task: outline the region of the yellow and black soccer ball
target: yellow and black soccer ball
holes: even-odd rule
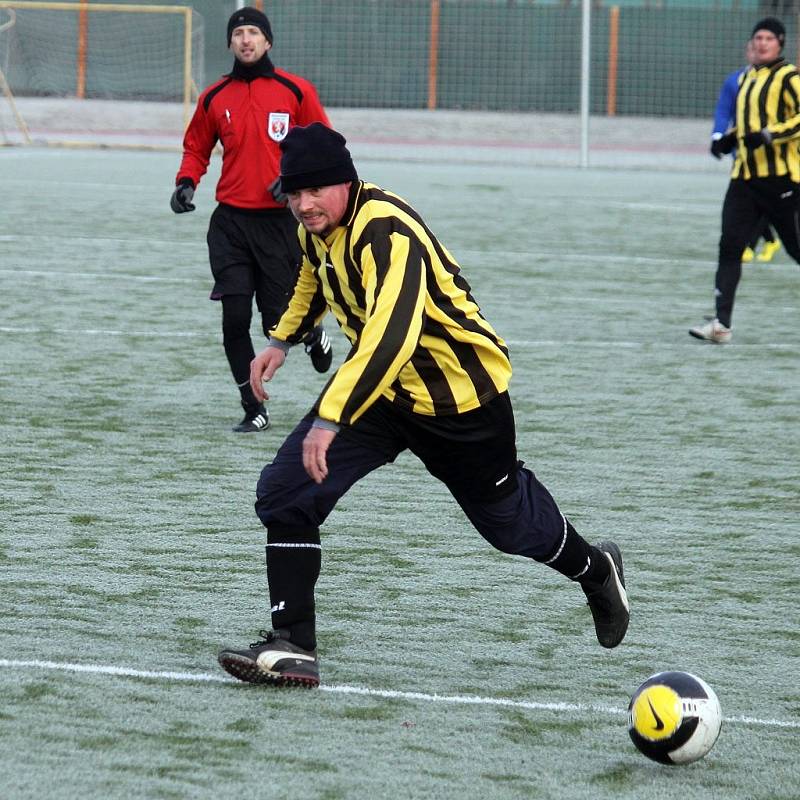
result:
[[[638,749],[649,758],[664,764],[687,764],[702,758],[711,750],[719,735],[722,719],[721,708],[716,694],[706,682],[691,673],[679,671],[664,671],[651,676],[635,691],[628,708],[630,737]]]

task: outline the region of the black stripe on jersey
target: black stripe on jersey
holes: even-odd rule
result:
[[[790,80],[799,73],[795,71],[785,74],[782,89],[779,110],[783,110],[785,106],[784,93],[788,93],[791,97],[795,108],[800,107],[800,100]],[[782,138],[788,134],[795,135],[800,127],[797,125],[781,134]],[[777,117],[782,120],[782,114]]]
[[[210,90],[204,99],[203,106],[204,112],[208,112],[210,104],[215,96],[233,81],[233,78],[228,77],[218,85]]]
[[[413,232],[404,225],[398,225],[395,217],[369,220],[358,243],[362,246],[358,249],[363,251],[363,246],[367,243],[372,244],[371,251],[376,267],[376,296],[380,292],[391,264],[391,256],[392,242],[390,235],[397,231],[409,239],[409,251],[407,268],[413,258],[420,260],[420,247],[417,238]]]
[[[758,131],[763,131],[767,124],[767,104],[769,100],[769,91],[775,78],[775,73],[771,71],[756,99],[758,104],[757,106],[758,114]],[[775,175],[775,150],[771,147],[764,147],[764,154],[767,160],[767,170],[770,175]],[[753,153],[753,158],[755,161],[755,151],[749,151]]]
[[[325,263],[317,265],[319,272],[325,271],[324,277],[325,281],[329,286],[333,296],[333,302],[345,317],[346,325],[355,333],[356,337],[360,336],[364,326],[363,321],[352,312],[350,305],[346,300],[341,288],[341,284],[338,275],[334,269],[328,269]],[[350,286],[351,291],[357,295],[357,292],[354,287]],[[363,301],[363,289],[361,295]],[[365,307],[361,304],[360,308]],[[358,285],[360,288],[360,281]]]
[[[435,414],[440,415],[444,409],[452,410],[457,407],[457,402],[444,373],[430,353],[423,348],[417,348],[412,358],[411,363],[428,391],[435,410]]]
[[[448,334],[446,328],[438,322],[428,319],[425,327],[425,331],[446,341],[453,351],[463,369],[467,372],[474,386],[478,399],[482,401],[496,393],[497,389],[494,382],[478,356],[474,348],[470,344],[458,341]]]
[[[760,91],[757,98],[758,123],[757,130],[762,130],[766,123],[767,115],[767,108],[768,96],[774,77],[774,73],[770,73]]]
[[[395,392],[395,396],[392,402],[399,407],[413,411],[414,409],[414,401],[410,392],[402,386],[400,379],[398,377],[391,385],[391,389]]]
[[[749,120],[749,111],[754,87],[756,83],[751,83],[746,90],[744,102],[744,134],[751,132]],[[756,162],[753,150],[742,147],[745,152],[745,159],[747,163],[747,167],[751,175],[756,175]]]
[[[307,312],[302,319],[297,331],[307,332],[313,325],[316,318],[320,316],[327,307],[327,303],[323,292],[322,287],[319,283],[317,288],[309,304]],[[321,262],[317,253],[313,246],[313,242],[309,233],[304,228],[301,234],[305,238],[304,249],[306,256],[313,267],[319,270]],[[287,339],[288,343],[295,344],[300,341],[300,335],[290,335]],[[293,292],[289,292],[290,299]]]
[[[358,308],[366,308],[366,292],[363,285],[363,273],[358,264],[351,255],[352,230],[351,226],[346,228],[343,257],[343,262],[347,275],[348,285],[356,300]]]
[[[403,273],[403,280],[391,314],[386,326],[383,336],[374,349],[373,354],[355,386],[342,410],[341,419],[346,425],[384,377],[389,364],[404,343],[410,322],[415,312],[416,302],[422,278],[422,269],[418,253],[414,264],[413,248]],[[378,258],[391,261],[391,252],[380,253]],[[387,239],[388,250],[392,245]]]
[[[274,72],[271,77],[285,86],[292,92],[301,104],[303,100],[303,94],[301,90],[294,82],[287,78]]]
[[[791,91],[791,86],[789,82],[790,74],[785,76],[782,82],[781,91],[778,99],[777,110],[777,119],[784,119],[786,112],[786,104],[784,95],[784,91],[789,90]]]
[[[768,117],[767,110],[769,92],[775,79],[775,72],[771,72],[758,97],[758,107],[759,131],[763,130],[766,126]],[[775,149],[769,146],[764,146],[767,163],[768,174],[774,175],[776,171],[775,154]]]
[[[362,320],[351,312],[349,305],[346,301],[343,294],[338,276],[333,269],[326,274],[327,281],[330,287],[333,297],[334,302],[345,316],[347,325],[354,333],[356,337],[360,336],[363,330],[364,324]]]
[[[302,230],[302,234],[304,238],[304,242],[301,242],[302,248],[313,266],[320,268],[321,262],[314,245],[314,240],[311,233],[304,228]]]
[[[364,184],[363,181],[357,180],[351,183],[350,189],[348,195],[348,201],[344,212],[340,224],[349,229],[355,216],[356,209],[361,207],[360,198]]]

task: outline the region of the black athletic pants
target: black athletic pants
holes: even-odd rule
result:
[[[772,225],[787,251],[800,264],[800,223],[798,217],[800,198],[800,184],[795,183],[787,176],[783,177],[756,178],[751,180],[735,179],[730,181],[722,208],[722,231],[719,246],[719,258],[715,281],[716,316],[723,325],[730,328],[736,290],[741,276],[741,256],[762,216]]]
[[[207,239],[211,269],[215,282],[209,298],[222,301],[223,345],[234,379],[239,387],[245,409],[250,411],[259,406],[249,387],[249,366],[255,354],[250,332],[253,296],[261,315],[262,330],[267,338],[271,328],[276,324],[287,304],[297,276],[301,255],[297,234],[297,223],[291,213],[284,209],[251,211],[220,204],[211,215]]]
[[[765,242],[773,242],[775,239],[775,235],[765,216],[762,215],[759,219],[749,240],[748,245],[752,250],[756,250],[759,240],[763,238]]]
[[[574,531],[543,484],[517,459],[514,418],[507,392],[474,411],[450,417],[428,417],[403,411],[381,398],[351,426],[343,427],[327,452],[328,477],[318,485],[306,473],[302,463],[302,443],[313,422],[313,413],[305,417],[284,442],[272,463],[265,467],[258,482],[256,512],[267,529],[267,573],[274,628],[290,629],[292,640],[307,648],[314,647],[314,586],[319,574],[321,560],[319,527],[340,499],[360,478],[393,460],[407,448],[420,458],[429,472],[445,484],[477,530],[491,545],[504,552],[538,560],[574,580],[602,580],[608,572],[605,559]]]

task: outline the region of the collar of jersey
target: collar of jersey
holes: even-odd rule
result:
[[[363,187],[363,181],[359,180],[355,180],[351,184],[347,206],[343,215],[341,225],[346,227],[351,225],[356,214],[360,194]]]
[[[753,66],[756,70],[765,69],[772,69],[784,65],[787,61],[782,57],[780,57],[772,62]]]
[[[234,58],[234,63],[233,68],[227,76],[236,79],[243,80],[249,82],[260,77],[273,77],[275,69],[267,53],[265,53],[260,60],[251,65],[246,65]]]

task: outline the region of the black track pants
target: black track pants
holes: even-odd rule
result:
[[[719,246],[719,258],[715,281],[716,316],[724,326],[730,327],[736,290],[741,276],[741,256],[762,216],[774,227],[788,254],[800,264],[800,222],[798,218],[800,199],[800,185],[793,182],[787,177],[772,177],[747,180],[737,179],[731,181],[726,194],[722,211],[722,231]]]

